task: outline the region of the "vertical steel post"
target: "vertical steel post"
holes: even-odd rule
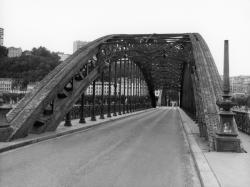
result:
[[[126,87],[126,80],[128,79],[125,79],[126,69],[126,61],[127,60],[123,59],[123,66],[124,70],[123,77],[123,96],[124,100],[123,105],[123,114],[127,113],[126,112],[126,90],[127,92]]]
[[[137,65],[137,73],[136,86],[137,90],[136,88],[137,92],[136,93],[137,98],[136,109],[138,109],[139,101],[139,68]]]
[[[89,63],[87,63],[86,66],[86,77],[89,73]]]
[[[128,82],[130,82],[129,78],[131,77],[129,77],[130,73],[129,75],[130,70],[129,67],[130,69],[130,64],[128,59],[126,59],[127,61],[126,60],[127,68],[126,66],[127,70],[127,78],[126,83],[127,89],[127,93],[126,102],[127,100],[126,105],[127,113],[129,113],[129,103],[130,99],[129,101],[130,97],[129,99],[130,92],[130,88],[129,87],[130,83]]]
[[[139,109],[141,109],[141,78],[142,74],[141,76],[141,71],[139,71],[139,91],[138,89],[139,93]]]
[[[93,83],[92,92],[92,110],[91,117],[91,121],[96,121],[95,112],[95,85],[96,81],[94,79]]]
[[[85,95],[84,92],[81,96],[81,100],[80,113],[80,118],[79,123],[86,123],[85,119],[84,108],[85,99]]]
[[[109,80],[108,85],[108,106],[107,117],[111,117],[111,105],[110,107],[111,101],[111,97],[110,99],[111,95],[111,61],[109,61],[109,68],[108,75],[109,77],[108,82]]]
[[[87,65],[84,65],[82,72],[83,76],[86,77],[87,75]]]
[[[114,69],[115,67],[114,76],[114,103],[113,110],[114,108],[113,112],[113,116],[117,116],[116,109],[117,94],[117,61],[115,61],[114,67],[115,65]]]
[[[180,97],[179,101],[180,99],[180,105],[179,103],[180,107],[182,107],[182,103],[183,91],[182,86],[180,89]]]
[[[121,91],[122,77],[122,71],[121,73],[122,69],[122,61],[120,58],[119,62],[120,62],[119,66],[120,64],[119,69],[119,109],[117,110],[119,110],[118,114],[121,115]]]
[[[135,111],[136,97],[136,86],[135,88],[136,84],[136,67],[134,63],[133,64],[133,73],[132,71],[133,75],[133,99],[132,106],[132,110]]]
[[[65,122],[64,126],[72,126],[71,121],[71,117],[70,110],[66,115],[65,120]]]
[[[138,109],[140,109],[140,103],[141,105],[140,100],[140,87],[141,73],[139,67],[138,68],[139,73],[138,80]]]
[[[130,62],[130,104],[129,109],[130,107],[130,112],[132,112],[132,98],[133,94],[132,85],[133,76],[132,78],[133,75],[132,73],[133,71],[133,65],[131,61]]]
[[[146,94],[145,86],[145,82],[143,79],[142,84],[142,94],[143,106],[142,106],[144,110],[146,107],[146,100],[145,96]]]
[[[100,110],[101,108],[100,113],[100,119],[104,119],[104,103],[103,105],[104,101],[104,73],[102,70],[101,77],[102,86],[101,89],[101,106]]]

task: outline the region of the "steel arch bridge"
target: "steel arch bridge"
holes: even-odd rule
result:
[[[80,49],[59,65],[41,81],[34,91],[28,94],[7,114],[7,118],[2,128],[3,135],[0,141],[9,141],[26,136],[30,133],[41,133],[47,131],[52,131],[56,129],[61,121],[65,118],[69,120],[69,112],[75,103],[81,98],[82,105],[84,100],[84,93],[90,84],[94,85],[93,90],[97,80],[101,80],[102,84],[102,91],[105,80],[109,81],[108,106],[107,112],[110,116],[110,102],[114,103],[114,113],[119,106],[119,114],[123,111],[131,112],[136,109],[141,109],[147,106],[142,104],[150,102],[150,107],[156,107],[156,100],[154,91],[158,89],[162,90],[162,98],[164,98],[170,91],[179,95],[180,106],[197,120],[200,130],[200,135],[208,139],[212,149],[214,145],[214,141],[215,131],[219,122],[218,108],[215,102],[221,97],[222,87],[222,83],[212,56],[208,47],[205,41],[199,33],[185,33],[183,34],[161,34],[109,35],[98,39],[89,43]],[[103,117],[103,90],[100,104],[100,113]],[[110,100],[111,88],[111,83],[114,84],[114,99]],[[92,110],[92,117],[94,121],[95,110]],[[85,120],[81,113],[81,121]],[[93,100],[95,101],[95,94],[93,94]],[[147,92],[144,89],[146,84]],[[92,102],[94,106],[97,102]]]

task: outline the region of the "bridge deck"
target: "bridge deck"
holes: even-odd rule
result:
[[[0,186],[94,186],[144,186],[200,186],[199,180],[197,176],[189,150],[182,133],[178,111],[174,109],[161,108],[154,111],[144,113],[107,124],[91,130],[43,142],[1,154],[0,157]]]

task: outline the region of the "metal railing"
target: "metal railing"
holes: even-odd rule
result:
[[[250,113],[243,111],[239,111],[233,110],[233,111],[235,114],[235,120],[239,130],[245,133],[250,135]]]
[[[71,109],[70,114],[70,119],[80,119],[81,109],[81,105],[76,105]],[[141,104],[137,103],[139,104],[134,105],[134,111],[137,111],[144,110],[151,107],[151,104],[149,103]],[[84,117],[91,117],[92,114],[91,114],[93,107],[93,105],[91,105],[87,104],[89,105],[84,105],[84,109],[83,114],[84,112]],[[96,105],[94,106],[95,110],[95,114],[96,116],[100,116],[101,114],[101,105]],[[118,107],[119,109],[119,104],[116,104],[116,110],[117,111],[114,111],[114,106],[115,104],[111,104],[111,114],[114,114],[112,113],[116,112],[118,114],[119,112]],[[103,114],[107,114],[108,112],[108,104],[104,104],[103,107]],[[130,105],[129,104],[125,104],[125,113],[128,113],[127,109]],[[123,114],[123,105],[121,105],[121,114]]]

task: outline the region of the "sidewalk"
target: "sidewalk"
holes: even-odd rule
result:
[[[240,132],[239,135],[241,139],[243,146],[247,153],[235,153],[227,152],[229,153],[219,152],[209,152],[207,142],[199,137],[199,130],[197,124],[189,118],[186,113],[179,109],[180,114],[182,121],[184,129],[188,138],[192,154],[194,158],[199,175],[200,173],[200,178],[204,186],[208,186],[237,187],[250,187],[250,136]]]
[[[113,113],[111,118],[107,118],[105,114],[105,119],[99,119],[99,116],[96,116],[96,121],[91,121],[90,118],[91,117],[85,118],[86,122],[85,124],[81,124],[79,123],[79,119],[73,120],[71,120],[72,126],[70,127],[66,127],[64,126],[64,122],[61,122],[61,123],[56,130],[56,131],[51,132],[47,132],[40,134],[29,134],[27,137],[14,140],[10,142],[0,142],[0,153],[4,152],[21,147],[35,143],[58,137],[63,136],[69,134],[75,133],[90,129],[103,124],[120,119],[136,115],[138,114],[155,110],[155,108],[152,108],[148,109],[131,113],[122,114],[122,115],[113,116]]]

